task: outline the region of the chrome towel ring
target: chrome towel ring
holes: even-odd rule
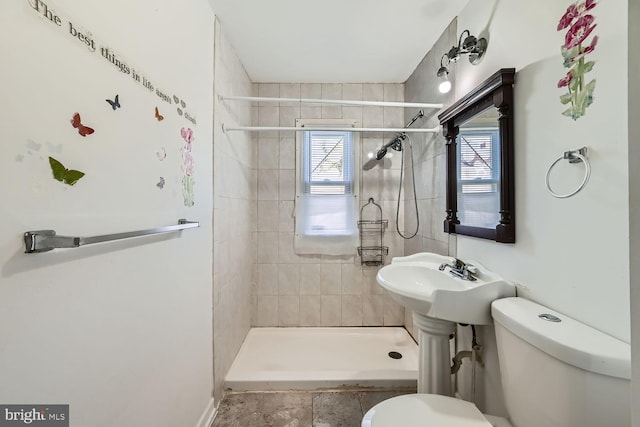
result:
[[[573,196],[583,189],[590,177],[591,173],[591,166],[586,156],[587,152],[587,146],[574,150],[566,151],[550,165],[546,173],[545,180],[548,191],[556,198],[567,198]],[[574,191],[564,194],[558,194],[551,188],[549,180],[551,170],[557,163],[565,159],[569,160],[569,163],[583,163],[585,167],[585,174],[581,183]]]

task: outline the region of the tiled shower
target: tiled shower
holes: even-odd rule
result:
[[[252,135],[258,150],[257,209],[257,280],[252,290],[252,326],[398,326],[404,324],[404,308],[389,298],[375,282],[376,267],[362,267],[359,256],[343,257],[296,255],[293,247],[295,180],[295,133],[290,131],[263,131]],[[403,109],[397,107],[314,105],[258,103],[251,108],[254,125],[267,126],[295,126],[295,118],[330,119],[356,119],[365,127],[402,127],[404,123]],[[253,84],[254,95],[264,97],[364,100],[378,101],[402,101],[404,97],[404,84]],[[394,224],[399,177],[400,157],[394,156],[386,159],[370,170],[362,170],[361,202],[373,197],[383,208],[383,216]],[[363,133],[361,141],[361,164],[368,160],[367,154],[376,151],[388,135]],[[390,247],[389,257],[403,255],[403,242],[391,227],[384,235],[385,245]]]
[[[341,257],[298,255],[293,249],[295,180],[295,133],[284,131],[239,132],[223,133],[221,123],[260,126],[295,126],[295,118],[322,119],[358,119],[362,127],[402,127],[418,110],[393,107],[226,102],[216,98],[214,161],[214,358],[215,399],[221,398],[224,378],[250,327],[343,326],[405,326],[412,333],[413,324],[410,314],[383,292],[374,279],[379,267],[362,267],[359,256]],[[449,236],[440,231],[444,209],[444,147],[442,135],[412,135],[420,224],[416,238],[404,240],[396,232],[396,214],[401,165],[399,153],[393,151],[371,169],[362,168],[380,146],[392,138],[394,134],[366,132],[361,135],[361,204],[372,198],[382,206],[384,219],[390,220],[384,236],[384,245],[389,247],[387,262],[393,257],[425,250],[446,254],[450,248]],[[406,84],[348,83],[252,83],[222,29],[217,25],[215,93],[221,95],[378,101],[421,101],[431,99],[446,103],[441,94],[421,93],[432,86],[423,84],[427,76],[425,70],[435,60],[429,52]],[[405,235],[415,230],[416,223],[408,156],[405,156],[405,181],[397,223]],[[415,124],[421,127],[437,127],[436,111],[425,111],[425,117]],[[449,33],[455,35],[455,22],[435,46],[450,44]]]

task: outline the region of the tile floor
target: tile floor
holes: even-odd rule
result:
[[[230,393],[224,397],[218,409],[218,413],[212,427],[359,427],[363,416],[372,407],[379,402],[398,395],[417,392],[414,388],[400,390],[362,391],[314,391],[256,392]]]

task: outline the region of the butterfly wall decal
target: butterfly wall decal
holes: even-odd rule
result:
[[[58,144],[56,145],[49,143],[51,142],[46,142],[49,153],[61,153],[62,151],[62,144]]]
[[[164,116],[159,113],[158,107],[155,107],[155,116],[158,121],[162,121],[164,118]]]
[[[94,133],[94,129],[90,127],[86,126],[85,126],[81,123],[81,119],[80,114],[76,112],[73,116],[72,120],[70,121],[73,127],[79,130],[78,131],[78,132],[81,136],[86,137],[86,136]]]
[[[122,107],[121,106],[121,104],[119,102],[119,96],[117,93],[113,101],[112,101],[109,99],[104,100],[109,103],[114,111],[118,108]]]
[[[27,143],[26,145],[29,151],[30,150],[34,151],[38,151],[41,149],[42,145],[42,144],[36,142],[30,139],[27,139]]]
[[[165,180],[162,176],[161,178],[160,176],[159,181],[156,185],[159,189],[163,189],[165,184]]]
[[[66,168],[62,163],[55,159],[49,156],[49,161],[53,174],[53,178],[68,185],[72,186],[86,174],[82,172],[77,170],[71,170]]]
[[[156,151],[156,154],[159,160],[162,161],[166,158],[167,154],[166,155],[166,151],[164,147],[162,147],[161,150]]]

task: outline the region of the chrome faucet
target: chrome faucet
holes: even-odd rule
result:
[[[456,258],[452,258],[451,264],[444,263],[439,266],[439,271],[444,271],[446,267],[449,267],[450,272],[453,276],[461,278],[463,280],[475,281],[476,279],[472,274],[478,273],[478,268],[470,264],[466,264],[462,261]]]

